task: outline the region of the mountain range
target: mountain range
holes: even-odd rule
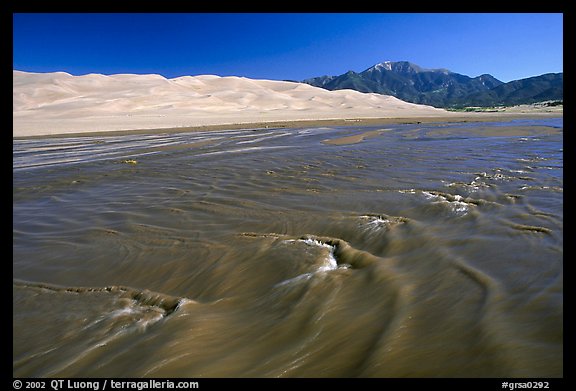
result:
[[[393,96],[408,102],[429,105],[436,107],[443,107],[492,106],[526,104],[550,100],[563,100],[563,73],[550,73],[505,83],[488,74],[483,74],[474,78],[444,69],[428,69],[406,61],[387,61],[374,65],[359,73],[350,71],[338,76],[323,76],[306,79],[301,82],[329,90],[351,89],[362,92],[370,92]]]

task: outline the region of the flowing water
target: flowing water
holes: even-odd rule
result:
[[[563,376],[563,121],[558,119],[481,123],[408,124],[379,127],[286,128],[13,140],[13,377],[87,377],[552,377]]]

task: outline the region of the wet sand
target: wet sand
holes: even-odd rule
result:
[[[370,138],[376,137],[391,129],[382,129],[380,130],[375,130],[366,132],[359,134],[333,139],[328,139],[323,141],[324,144],[334,145],[338,145],[355,144],[363,141]]]
[[[527,136],[548,135],[561,133],[562,129],[549,126],[532,126],[528,127],[519,125],[520,126],[509,126],[489,127],[477,126],[465,128],[460,128],[461,133],[488,137],[494,137]],[[428,131],[427,134],[431,136],[455,134],[454,133],[456,129],[453,128],[449,129],[439,129]]]
[[[14,136],[13,139],[29,139],[40,138],[112,136],[135,135],[141,134],[146,135],[162,133],[168,134],[228,130],[244,130],[291,129],[305,127],[322,127],[349,126],[364,127],[397,124],[395,125],[416,124],[459,123],[493,122],[528,119],[562,118],[562,113],[468,113],[463,115],[429,117],[367,118],[343,119],[300,120],[292,121],[277,121],[223,124],[149,129],[131,129],[121,130],[59,133],[25,136]],[[517,127],[515,131],[524,131],[521,127]]]

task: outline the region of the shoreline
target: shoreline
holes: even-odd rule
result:
[[[115,136],[136,135],[145,135],[163,133],[184,133],[229,130],[253,130],[285,128],[289,129],[305,127],[346,126],[370,126],[412,124],[487,122],[492,122],[522,119],[532,119],[559,118],[563,117],[563,112],[535,112],[531,113],[497,112],[488,113],[474,113],[458,115],[414,117],[400,117],[331,119],[279,120],[275,121],[253,122],[221,124],[143,129],[109,130],[95,131],[73,132],[54,133],[41,135],[13,136],[13,140],[79,137]]]

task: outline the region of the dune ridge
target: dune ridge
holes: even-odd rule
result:
[[[259,80],[233,76],[223,77],[212,75],[186,76],[168,79],[160,75],[117,74],[113,75],[90,74],[81,76],[73,76],[65,72],[45,73],[32,73],[13,70],[13,137],[118,130],[170,128],[247,123],[261,123],[283,121],[364,118],[401,118],[450,116],[454,114],[444,110],[405,102],[390,96],[346,90],[330,91],[297,82]]]

